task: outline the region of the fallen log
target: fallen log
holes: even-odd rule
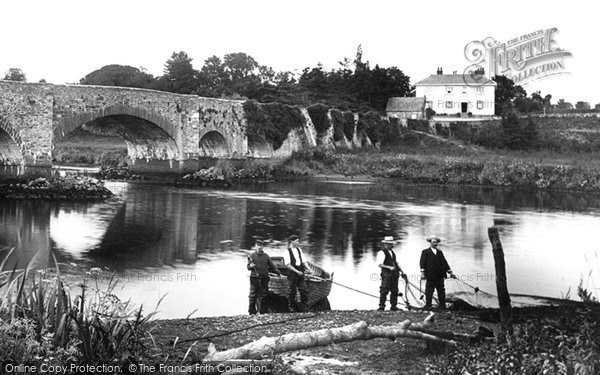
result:
[[[451,345],[456,345],[455,341],[443,339],[430,334],[409,329],[411,325],[411,321],[407,320],[396,325],[390,326],[368,326],[367,322],[362,321],[346,326],[307,332],[293,333],[275,337],[265,337],[240,347],[218,352],[213,343],[210,344],[207,355],[203,361],[224,361],[238,359],[260,359],[268,355],[344,342],[382,338],[396,339],[400,337],[405,337],[426,340]],[[427,320],[417,327],[426,326],[431,321],[432,315],[429,315]]]

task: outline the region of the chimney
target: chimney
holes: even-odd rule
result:
[[[437,75],[442,75],[443,73],[442,67],[439,67],[437,70]]]

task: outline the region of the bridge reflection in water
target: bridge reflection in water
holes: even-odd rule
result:
[[[162,294],[169,293],[159,309],[162,317],[184,317],[197,308],[197,315],[229,315],[245,313],[248,287],[246,257],[255,236],[272,239],[267,251],[272,255],[282,255],[285,249],[283,241],[292,233],[300,235],[303,249],[310,258],[335,274],[336,281],[376,294],[379,286],[375,255],[382,236],[392,235],[399,239],[396,249],[402,268],[417,280],[419,251],[426,246],[425,237],[434,232],[444,239],[442,245],[455,272],[484,290],[495,291],[493,260],[487,238],[487,227],[498,224],[506,253],[509,287],[512,292],[557,296],[578,284],[580,275],[590,265],[584,260],[595,258],[588,236],[598,224],[599,203],[595,198],[565,195],[535,194],[513,191],[429,187],[384,183],[354,185],[326,182],[304,182],[260,186],[234,191],[180,189],[164,186],[109,183],[109,187],[119,194],[120,199],[101,203],[48,203],[21,201],[0,201],[0,247],[15,247],[22,266],[39,250],[34,266],[43,267],[51,263],[51,250],[64,265],[76,264],[81,274],[91,267],[104,267],[115,271],[122,287],[118,294],[152,309]],[[333,308],[374,308],[377,300],[334,287],[330,297]]]

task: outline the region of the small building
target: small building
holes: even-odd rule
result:
[[[495,96],[496,82],[486,77],[482,69],[473,75],[469,74],[443,74],[442,68],[438,68],[437,74],[432,75],[416,84],[416,97],[426,97],[426,108],[430,108],[434,110],[436,114],[454,115],[459,114],[465,116],[469,114],[477,116],[493,116],[495,109]]]
[[[388,100],[386,111],[388,117],[392,117],[404,119],[423,119],[425,116],[425,97],[393,97]]]

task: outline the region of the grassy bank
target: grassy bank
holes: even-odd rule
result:
[[[249,160],[241,166],[235,167],[224,159],[214,167],[184,177],[183,182],[209,186],[227,186],[259,181],[288,180],[307,176],[326,175],[343,175],[349,177],[361,176],[383,178],[395,178],[409,182],[445,185],[467,185],[551,190],[600,191],[600,152],[556,153],[545,150],[529,151],[491,150],[412,132],[406,132],[404,141],[394,147],[378,148],[345,149],[313,148],[294,153],[290,158],[283,160]]]
[[[404,153],[404,150],[336,151],[316,149],[295,154],[283,166],[287,174],[305,175],[318,174],[341,174],[347,176],[365,176],[399,178],[407,181],[419,183],[471,185],[514,187],[522,187],[536,189],[564,189],[600,191],[600,164],[594,159],[590,159],[587,163],[580,158],[556,160],[552,161],[534,156],[475,153],[455,156],[430,154]]]

